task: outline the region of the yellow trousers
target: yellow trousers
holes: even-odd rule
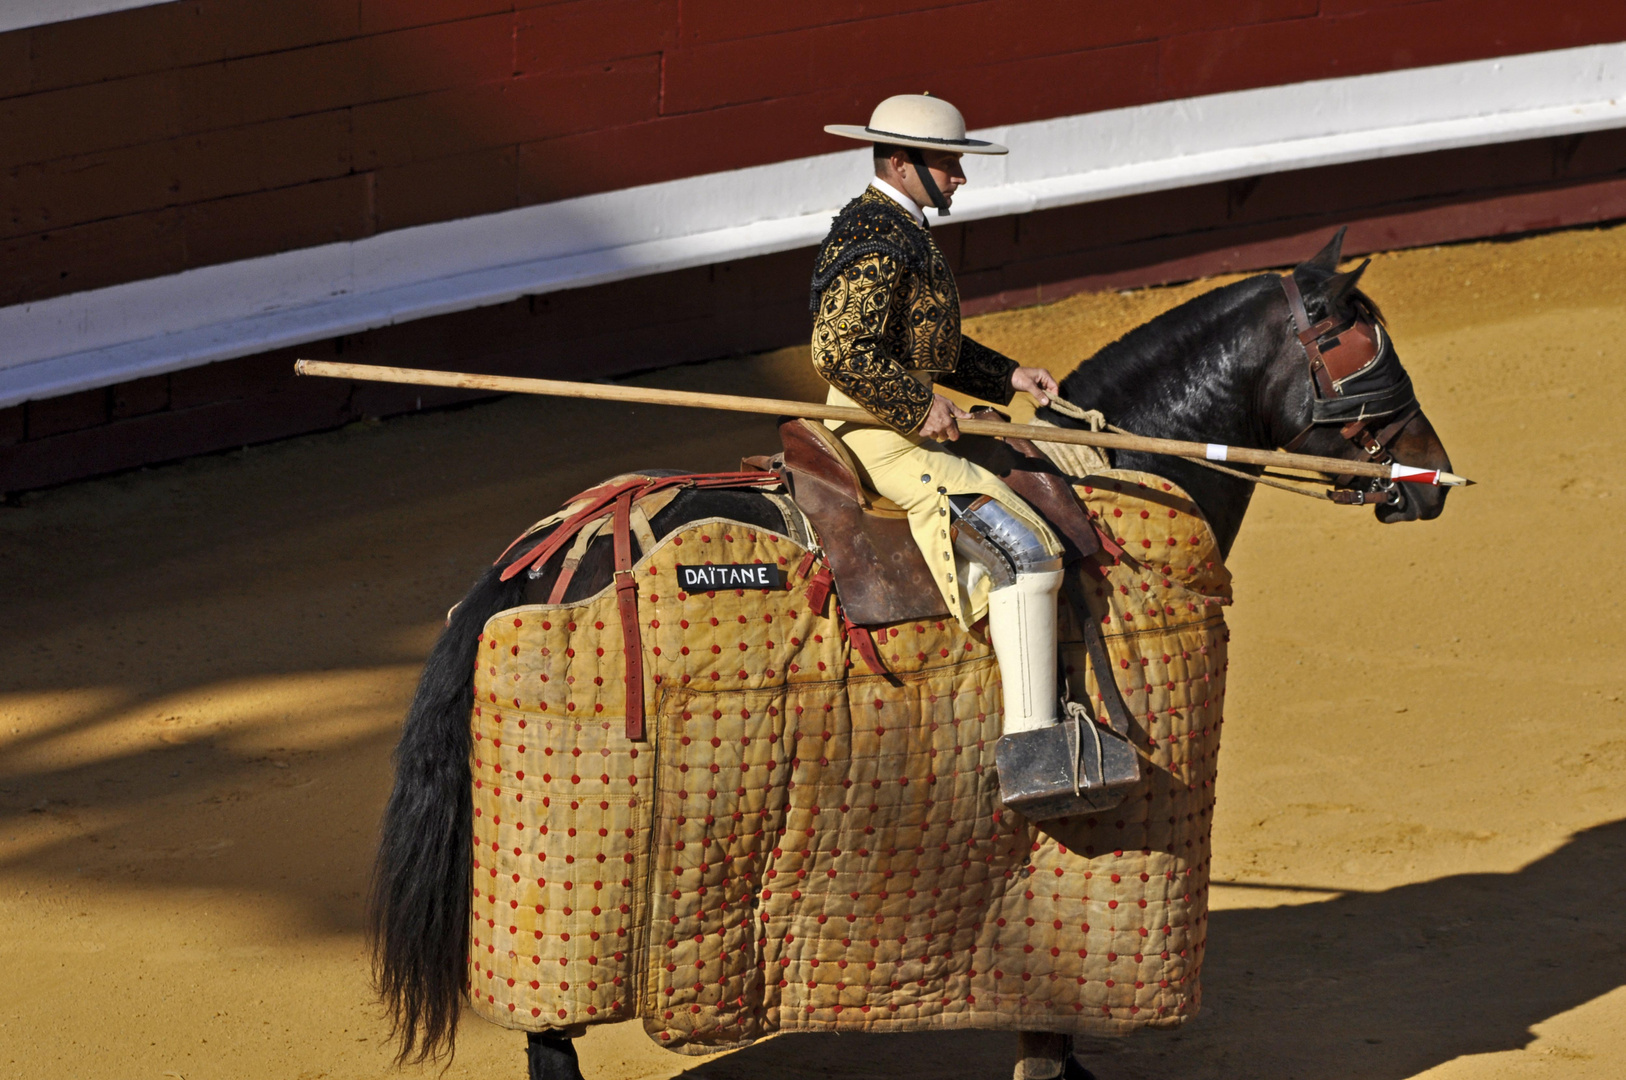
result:
[[[859,461],[866,486],[907,510],[912,534],[930,567],[951,613],[967,628],[987,613],[988,577],[979,574],[974,582],[968,582],[964,567],[956,565],[950,535],[949,495],[974,494],[990,496],[1031,528],[1053,554],[1061,553],[1061,544],[1043,520],[994,473],[950,453],[938,442],[913,435],[902,435],[886,427],[826,422]],[[831,387],[827,396],[827,404],[860,408],[853,400]]]

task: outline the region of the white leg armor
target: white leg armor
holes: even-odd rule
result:
[[[1030,731],[1056,723],[1058,698],[1056,686],[1057,647],[1056,620],[1057,595],[1062,581],[1062,571],[1019,574],[1013,584],[989,593],[989,632],[1002,675],[1004,699],[1003,733]]]
[[[989,596],[989,633],[1002,674],[1004,705],[1003,734],[1036,730],[1057,723],[1057,595],[1063,579],[1060,557],[1047,551],[1043,543],[1023,522],[987,496],[957,496],[950,499],[955,513],[955,546],[957,553],[981,566],[990,576],[992,587]]]

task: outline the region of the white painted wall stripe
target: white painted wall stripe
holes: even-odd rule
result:
[[[799,248],[819,242],[835,209],[866,182],[869,154],[862,149],[600,194],[199,269],[0,309],[0,406],[537,294]],[[976,133],[1010,145],[1010,156],[970,162],[971,183],[957,198],[955,220],[974,220],[1291,169],[1626,126],[1626,42],[1222,94],[989,129]]]
[[[157,5],[171,0],[0,0],[0,32],[56,23],[113,12]]]

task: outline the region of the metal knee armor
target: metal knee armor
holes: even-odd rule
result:
[[[1043,541],[1028,525],[991,497],[977,495],[953,495],[949,499],[955,525],[954,548],[961,557],[982,566],[989,575],[992,588],[996,590],[1014,585],[1018,575],[1059,571],[1062,567],[1061,557],[1048,551]]]

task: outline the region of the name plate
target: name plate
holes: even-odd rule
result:
[[[728,564],[688,565],[678,564],[677,571],[679,587],[686,592],[705,592],[720,589],[786,589],[785,578],[780,566],[768,564]]]

